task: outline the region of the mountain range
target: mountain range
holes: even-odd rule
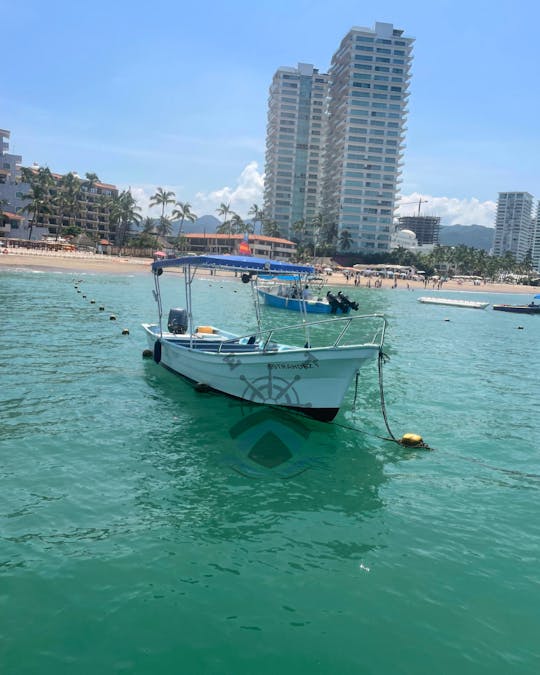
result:
[[[439,243],[444,246],[453,246],[464,245],[473,248],[486,250],[488,252],[492,249],[495,230],[493,228],[482,226],[475,224],[466,226],[457,224],[452,226],[444,226],[440,228],[439,239]]]

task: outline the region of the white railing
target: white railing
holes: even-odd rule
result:
[[[243,343],[251,338],[256,334],[258,338],[259,350],[264,351],[275,350],[275,343],[272,339],[276,333],[288,331],[304,332],[308,337],[309,342],[309,330],[314,327],[335,327],[339,323],[343,324],[336,339],[329,345],[335,348],[339,347],[343,339],[353,322],[375,320],[377,325],[372,337],[368,340],[367,344],[374,344],[382,347],[385,335],[387,322],[384,316],[380,314],[368,314],[370,315],[349,316],[345,317],[325,319],[306,323],[277,327],[249,333],[249,334],[221,342],[218,351],[221,352],[223,346],[229,345],[233,343]]]

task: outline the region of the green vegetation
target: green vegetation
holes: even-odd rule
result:
[[[460,245],[455,247],[447,246],[438,246],[429,254],[419,254],[400,248],[388,253],[373,254],[357,253],[348,253],[334,256],[335,261],[344,266],[351,266],[355,264],[394,264],[412,266],[419,270],[424,270],[428,276],[438,274],[453,276],[458,275],[476,276],[488,279],[495,279],[503,275],[513,274],[517,275],[534,276],[538,274],[534,272],[532,265],[532,258],[529,254],[522,262],[516,261],[512,253],[507,252],[501,257],[491,256],[484,250]]]
[[[186,250],[187,240],[183,231],[185,221],[194,222],[198,218],[191,210],[191,203],[175,201],[175,193],[158,187],[150,200],[150,207],[158,206],[162,209],[158,220],[148,217],[141,223],[140,208],[129,189],[115,196],[97,195],[92,202],[81,198],[85,192],[89,193],[99,180],[95,173],[86,173],[84,181],[71,172],[60,178],[54,176],[48,168],[21,168],[21,178],[31,187],[23,199],[27,202],[21,211],[29,215],[29,240],[33,229],[45,215],[56,216],[56,239],[62,234],[73,236],[87,233],[74,221],[96,205],[109,216],[108,228],[110,239],[120,248],[128,243],[135,248],[151,248],[159,245],[159,237],[164,238],[179,251]],[[357,264],[398,264],[424,270],[428,276],[438,274],[451,276],[463,275],[494,279],[511,274],[533,279],[539,276],[533,267],[531,250],[523,261],[517,262],[510,251],[500,257],[490,256],[485,250],[466,246],[437,246],[431,253],[417,253],[401,248],[385,253],[370,254],[362,252],[349,252],[353,241],[350,231],[344,230],[339,234],[335,223],[326,221],[321,213],[317,213],[311,221],[299,220],[292,225],[293,239],[297,246],[297,259],[307,261],[317,257],[333,257],[338,264],[348,267]],[[248,213],[252,222],[246,222],[231,209],[230,203],[222,203],[215,211],[224,218],[216,231],[223,234],[254,233],[258,222],[262,235],[280,238],[281,234],[276,221],[269,219],[257,204],[253,204]],[[177,237],[171,239],[172,227],[171,218],[181,220]],[[170,205],[175,205],[170,218],[165,211]],[[0,204],[0,217],[7,203]]]

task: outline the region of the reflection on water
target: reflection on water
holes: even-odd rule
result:
[[[152,480],[141,480],[137,503],[185,534],[188,525],[190,536],[229,538],[233,532],[243,536],[259,536],[282,520],[303,518],[309,514],[329,514],[328,518],[356,524],[381,507],[380,487],[387,481],[383,461],[374,455],[361,437],[351,431],[266,407],[250,405],[213,393],[200,394],[180,378],[149,363],[145,370],[146,380],[154,393],[156,406],[164,406],[164,418],[171,415],[171,408],[178,408],[179,414],[175,425],[166,425],[144,444],[144,459],[159,470]],[[358,545],[356,527],[338,540],[324,544],[334,550],[349,553]]]

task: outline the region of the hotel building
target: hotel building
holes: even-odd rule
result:
[[[37,215],[37,222],[33,223],[31,235],[33,240],[38,240],[47,235],[56,236],[58,230],[73,224],[94,239],[108,241],[115,238],[115,227],[110,222],[110,199],[119,195],[116,186],[98,182],[91,185],[83,179],[79,179],[81,189],[77,196],[78,203],[75,217],[68,218],[59,206],[54,206],[54,200],[60,189],[62,175],[53,173],[54,185],[50,188],[49,195],[51,201],[47,210]],[[0,223],[0,235],[12,238],[26,239],[30,236],[29,223],[30,215],[20,212],[29,202],[23,198],[30,190],[30,184],[22,182],[21,175],[22,156],[9,154],[9,145],[10,131],[0,129],[0,199],[8,203],[1,206],[5,215]],[[40,168],[34,165],[35,172]]]
[[[24,206],[25,202],[21,199],[24,192],[20,185],[20,167],[22,160],[21,156],[9,153],[9,147],[10,131],[0,129],[0,207],[3,215],[0,221],[0,236],[8,236],[19,237],[25,226],[25,218],[17,212]]]
[[[322,212],[324,223],[336,225],[338,234],[347,229],[352,238],[351,250],[378,252],[389,250],[394,210],[402,166],[413,41],[389,23],[376,23],[373,29],[354,27],[345,36],[333,57],[328,75],[321,75],[311,65],[307,71],[301,63],[297,69],[280,68],[275,76],[270,90],[266,164],[265,209],[267,215],[277,221],[283,232],[290,232],[295,221],[303,217],[310,225],[314,213]],[[283,124],[285,112],[291,114],[290,125]],[[299,110],[303,95],[305,111]],[[306,185],[294,181],[307,178]],[[312,154],[297,156],[301,150]],[[302,86],[302,77],[311,79]],[[300,122],[309,124],[307,130]],[[320,129],[312,125],[320,122]]]
[[[510,251],[518,262],[523,260],[530,251],[532,252],[533,242],[534,226],[532,214],[533,210],[533,196],[527,192],[500,192],[497,205],[493,254],[497,256],[501,256]]]
[[[312,64],[299,63],[296,68],[280,67],[275,74],[270,88],[266,148],[264,207],[265,217],[276,222],[282,236],[292,236],[294,223],[304,220],[308,235],[314,218],[321,208],[323,165],[323,154],[325,147],[325,110],[328,88],[328,75],[320,73]]]
[[[336,222],[339,233],[346,229],[352,236],[351,249],[372,252],[388,251],[390,245],[394,208],[400,180],[403,152],[413,40],[388,23],[376,23],[373,29],[356,27],[351,29],[334,55],[329,73],[330,80],[328,118],[329,122],[323,195],[325,222]]]
[[[540,201],[537,206],[536,216],[533,237],[532,248],[532,252],[533,266],[536,271],[540,272]]]

